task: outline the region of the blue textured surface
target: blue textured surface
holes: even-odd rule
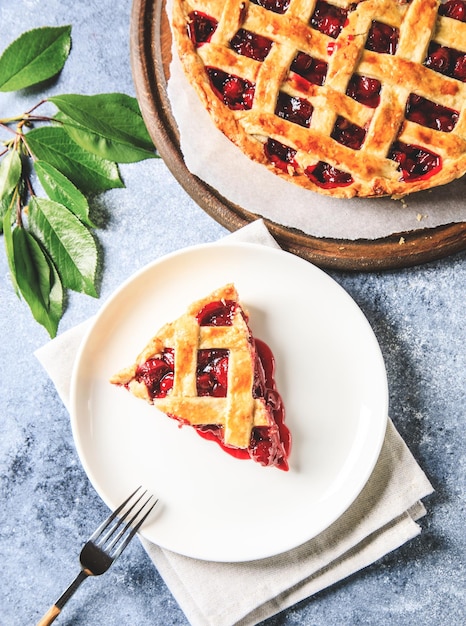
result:
[[[466,253],[413,269],[369,274],[330,272],[363,309],[374,329],[385,357],[389,382],[392,419],[437,490],[428,500],[428,516],[420,521],[424,531],[419,537],[356,575],[266,622],[267,626],[314,625],[460,626],[466,622],[465,503]],[[75,576],[80,546],[107,511],[90,485],[74,450],[68,415],[48,378],[32,352],[49,340],[45,332],[34,323],[27,307],[18,301],[11,286],[4,252],[0,253],[0,331],[1,335],[0,456],[1,496],[0,519],[0,623],[5,626],[33,624]],[[106,193],[93,201],[93,209],[107,224],[97,232],[104,251],[105,266],[100,300],[72,294],[60,332],[88,318],[123,280],[146,263],[166,253],[192,244],[216,240],[227,232],[195,205],[173,178],[160,159],[121,168],[127,188]],[[98,93],[116,91],[134,94],[129,61],[130,0],[13,0],[0,0],[0,50],[30,27],[72,23],[73,50],[60,78],[46,86],[46,93]],[[58,620],[69,625],[99,624],[184,625],[187,621],[137,540],[104,577],[86,582]],[[0,94],[0,117],[19,113],[36,103],[44,92],[29,89],[23,94]]]

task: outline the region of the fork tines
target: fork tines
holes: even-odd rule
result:
[[[90,540],[103,550],[114,560],[121,554],[148,516],[158,501],[153,495],[149,495],[146,499],[147,489],[140,493],[142,487],[138,487],[99,527],[91,537]],[[135,498],[134,502],[130,502]]]

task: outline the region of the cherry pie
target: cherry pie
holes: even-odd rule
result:
[[[172,23],[177,48],[186,74],[218,128],[252,159],[265,165],[279,176],[311,190],[339,197],[392,195],[399,196],[449,182],[466,173],[466,0],[333,0],[174,0]]]
[[[111,382],[125,387],[137,397],[142,398],[181,423],[191,425],[205,438],[216,441],[226,451],[239,458],[250,458],[261,464],[287,470],[291,439],[289,431],[284,422],[284,408],[274,380],[274,360],[270,349],[262,342],[253,338],[248,325],[248,314],[239,302],[237,291],[231,283],[202,299],[191,304],[184,315],[162,327],[137,358],[135,363],[112,377]]]

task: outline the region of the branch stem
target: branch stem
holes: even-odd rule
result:
[[[48,116],[41,116],[31,115],[34,111],[47,101],[47,99],[43,99],[35,105],[30,109],[24,112],[23,114],[11,117],[5,118],[0,119],[0,125],[6,128],[10,125],[16,123],[19,125],[29,122],[40,121],[49,122],[53,119]]]

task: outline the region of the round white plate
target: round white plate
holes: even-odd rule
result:
[[[142,535],[160,546],[191,557],[226,562],[245,561],[268,557],[300,545],[330,526],[357,497],[372,472],[382,446],[387,422],[388,394],[385,368],[378,343],[364,315],[347,293],[321,270],[291,254],[256,244],[224,243],[195,246],[167,256],[142,269],[122,286],[102,308],[81,347],[73,373],[71,395],[72,430],[79,456],[92,484],[109,507],[113,508],[140,483],[159,497],[157,511],[144,526]],[[276,380],[286,407],[286,422],[294,438],[288,472],[231,457],[213,442],[203,440],[188,426],[183,428],[150,405],[108,382],[111,375],[131,362],[160,327],[183,313],[188,304],[228,282],[234,282],[249,313],[252,332],[270,346],[276,358]]]

